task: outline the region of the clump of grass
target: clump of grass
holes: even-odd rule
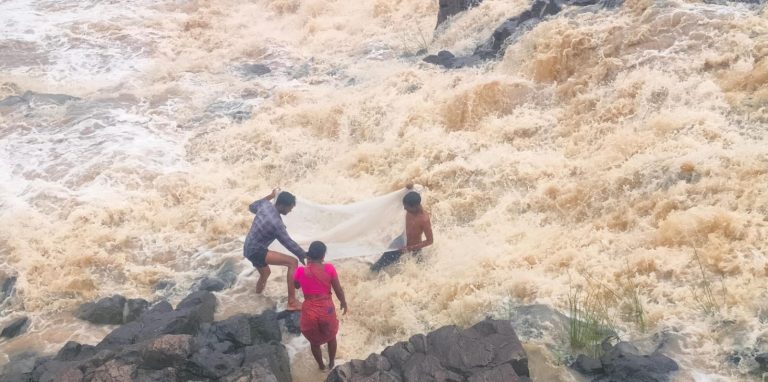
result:
[[[598,358],[602,350],[600,345],[604,338],[614,333],[614,326],[612,321],[608,312],[608,300],[605,295],[594,289],[583,291],[579,288],[570,288],[568,296],[568,305],[570,318],[569,327],[569,337],[571,349],[585,351],[591,356]]]
[[[424,31],[422,27],[417,24],[415,27],[403,32],[399,36],[402,50],[405,55],[412,55],[425,54],[430,48],[432,39],[429,35],[429,33]]]
[[[722,302],[718,301],[714,295],[712,285],[705,271],[699,255],[695,247],[693,247],[694,256],[694,260],[698,266],[701,278],[699,283],[697,283],[698,287],[691,286],[693,298],[700,310],[706,314],[711,316],[720,312],[721,306],[725,305],[725,298],[726,292],[723,278],[721,276],[722,294]]]

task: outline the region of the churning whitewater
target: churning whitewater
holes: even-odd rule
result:
[[[341,319],[338,357],[362,359],[392,343],[449,324],[468,326],[487,316],[504,317],[510,307],[538,302],[568,313],[569,303],[584,295],[600,302],[620,338],[639,341],[665,335],[668,355],[680,364],[677,381],[731,381],[759,379],[745,355],[768,351],[768,12],[764,5],[720,1],[628,0],[614,10],[571,7],[515,35],[501,57],[463,68],[447,69],[421,61],[442,49],[468,56],[505,20],[529,8],[527,0],[486,0],[435,28],[437,0],[186,0],[162,1],[0,0],[0,280],[14,280],[11,295],[0,304],[0,327],[23,315],[31,319],[25,334],[0,341],[0,364],[17,352],[53,353],[69,340],[94,344],[113,328],[80,321],[72,314],[80,304],[116,294],[132,298],[180,300],[197,280],[228,265],[238,275],[233,287],[218,293],[217,319],[285,305],[285,270],[276,266],[263,296],[253,293],[258,276],[241,252],[252,217],[247,205],[277,187],[326,206],[361,202],[394,192],[411,182],[423,185],[424,204],[431,214],[436,243],[425,251],[423,264],[410,261],[377,276],[367,271],[373,256],[335,260],[351,311]],[[567,350],[542,339],[527,344],[534,380],[575,381],[579,378],[566,367]],[[306,342],[299,336],[289,343],[294,381],[317,381]]]

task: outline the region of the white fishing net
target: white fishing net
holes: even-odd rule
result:
[[[344,205],[322,205],[297,197],[297,204],[288,215],[283,216],[283,220],[291,237],[306,250],[311,242],[317,240],[324,242],[328,248],[325,260],[330,260],[379,254],[389,250],[402,248],[405,244],[401,236],[405,227],[405,213],[401,199],[411,190],[403,189],[377,198]],[[276,240],[269,248],[275,251],[291,254]],[[416,185],[413,190],[420,192],[422,188]]]

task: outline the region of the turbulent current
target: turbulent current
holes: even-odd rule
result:
[[[22,315],[30,316],[32,326],[21,336],[0,342],[0,364],[18,351],[54,352],[68,340],[96,344],[111,328],[82,322],[72,315],[79,304],[118,293],[133,298],[179,300],[195,281],[229,263],[239,275],[234,287],[219,293],[217,319],[285,304],[284,269],[275,268],[264,296],[253,293],[257,275],[242,254],[242,242],[252,218],[247,206],[276,186],[322,204],[344,204],[375,198],[412,182],[424,185],[424,204],[432,216],[436,243],[425,252],[425,265],[409,261],[379,276],[368,273],[369,257],[336,261],[351,311],[341,319],[339,358],[363,358],[389,344],[448,324],[469,325],[489,315],[502,316],[507,307],[541,302],[566,313],[574,299],[594,300],[622,338],[632,340],[667,333],[675,340],[667,353],[681,365],[678,380],[723,381],[757,379],[737,355],[768,350],[768,9],[759,4],[662,0],[628,0],[615,10],[569,7],[516,35],[500,58],[451,71],[422,61],[423,56],[447,49],[459,56],[470,54],[505,20],[529,8],[525,0],[487,0],[436,28],[437,0],[137,0],[0,0],[0,278],[16,276],[15,294],[0,307],[0,325]],[[534,380],[576,381],[559,353],[531,344]],[[295,381],[318,381],[305,341],[299,337],[290,343]]]

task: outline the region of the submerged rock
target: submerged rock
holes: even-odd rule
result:
[[[270,73],[271,69],[265,65],[261,64],[244,64],[241,68],[241,72],[246,76],[261,76]]]
[[[8,325],[0,332],[0,337],[11,338],[15,337],[23,333],[28,327],[29,321],[28,317],[24,316],[14,320]]]
[[[123,311],[126,301],[125,297],[118,295],[103,298],[94,303],[94,302],[85,303],[80,306],[75,314],[77,318],[97,324],[113,324],[115,325],[123,323]]]
[[[755,360],[759,365],[759,370],[762,372],[768,372],[768,353],[760,353],[762,354],[758,354],[755,358]]]
[[[516,16],[508,19],[495,29],[491,36],[484,43],[477,47],[472,55],[461,57],[449,57],[450,52],[444,50],[438,54],[425,57],[423,61],[449,68],[458,68],[475,65],[485,60],[496,58],[502,55],[509,44],[522,34],[533,28],[537,24],[548,17],[559,13],[567,5],[580,6],[595,6],[608,9],[621,6],[624,0],[534,0],[529,9]]]
[[[599,359],[603,371],[592,381],[597,382],[665,382],[670,380],[671,373],[678,370],[678,366],[675,361],[657,351],[646,355],[641,354],[635,346],[627,342],[620,342],[613,346],[603,343],[605,354]],[[585,363],[593,370],[597,370],[593,362]]]
[[[124,297],[120,295],[113,295],[113,296],[101,299],[94,303],[92,302],[82,304],[78,309],[75,314],[77,318],[97,324],[109,324],[116,325],[126,323],[133,321],[141,315],[147,308],[149,304],[146,300],[140,299],[132,299],[128,300]]]
[[[12,297],[15,291],[15,287],[17,280],[17,276],[8,276],[0,282],[0,305],[4,304],[8,300]]]
[[[31,352],[24,352],[15,354],[9,356],[9,362],[0,369],[0,382],[10,382],[27,381],[31,379],[32,371],[34,368],[38,354]]]
[[[527,356],[509,321],[487,319],[467,329],[460,329],[455,326],[446,326],[426,335],[415,335],[406,342],[400,342],[387,348],[380,354],[373,354],[365,360],[353,360],[334,369],[327,378],[326,382],[373,381],[482,381],[491,382],[528,381],[530,376]]]
[[[450,17],[467,10],[480,4],[483,0],[439,0],[439,8],[436,27],[445,21]]]
[[[236,122],[242,122],[251,118],[252,112],[252,106],[241,101],[218,101],[211,104],[206,108],[205,112],[214,117],[226,117]]]
[[[299,311],[291,311],[285,310],[277,313],[277,318],[282,324],[285,327],[286,331],[292,334],[301,334],[300,326],[301,312]]]

